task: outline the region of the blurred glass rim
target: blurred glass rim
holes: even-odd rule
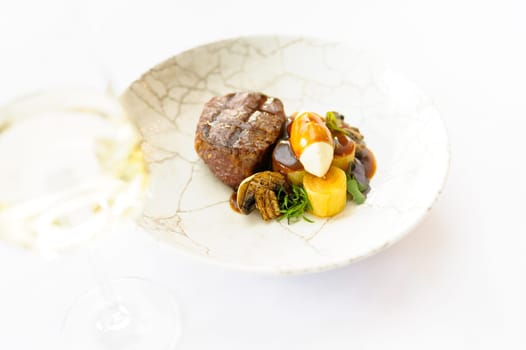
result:
[[[17,97],[0,106],[0,132],[5,129],[6,125],[22,118],[30,117],[38,113],[58,111],[87,112],[98,114],[102,117],[119,121],[126,118],[117,96],[109,87],[105,91],[92,88],[73,86],[71,87],[60,87],[49,89],[34,91]],[[132,122],[131,118],[128,121]]]
[[[119,176],[115,174],[97,179],[97,184],[85,184],[91,189],[87,192],[78,189],[46,198],[35,198],[27,202],[3,203],[0,197],[0,232],[0,237],[27,247],[34,247],[41,252],[61,250],[69,246],[76,245],[97,235],[97,231],[107,226],[99,220],[105,217],[104,222],[113,221],[123,215],[128,216],[133,214],[140,205],[145,186],[146,172],[128,181],[120,181],[110,176]],[[84,113],[98,117],[115,124],[116,130],[121,130],[116,136],[120,146],[115,158],[110,157],[110,161],[119,161],[126,158],[135,147],[139,146],[140,136],[136,124],[126,116],[117,96],[109,89],[103,90],[92,88],[72,86],[39,90],[16,97],[0,107],[0,140],[3,133],[9,131],[10,127],[20,121],[47,113],[59,112]],[[92,220],[82,221],[76,227],[56,225],[62,215],[76,215],[73,211],[77,208],[94,206],[95,205],[107,208],[101,212],[94,211]],[[113,204],[107,206],[108,200]],[[94,226],[95,222],[100,222]]]

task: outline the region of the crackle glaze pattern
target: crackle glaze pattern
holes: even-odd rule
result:
[[[223,265],[253,271],[280,273],[314,272],[345,265],[386,248],[411,230],[430,208],[442,188],[448,167],[449,155],[447,136],[438,112],[430,100],[416,86],[386,67],[376,57],[341,44],[314,39],[291,37],[263,36],[227,40],[206,45],[182,53],[156,66],[131,85],[122,97],[123,106],[138,125],[144,139],[143,146],[151,172],[151,197],[147,202],[141,225],[161,240],[174,246],[180,251]],[[263,222],[256,212],[245,217],[231,210],[228,201],[232,191],[216,179],[196,154],[193,147],[195,128],[204,103],[213,96],[241,90],[255,90],[281,98],[288,114],[301,109],[323,113],[329,109],[342,112],[350,124],[358,126],[377,157],[378,171],[372,182],[372,189],[365,204],[358,206],[349,203],[343,213],[329,219],[318,219],[313,223],[301,222],[289,225],[284,221]]]

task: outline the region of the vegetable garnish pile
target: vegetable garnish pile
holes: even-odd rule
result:
[[[288,224],[303,219],[312,222],[306,213],[321,217],[331,217],[342,211],[349,199],[359,205],[364,203],[370,188],[369,181],[374,175],[377,166],[373,153],[366,147],[363,136],[357,128],[350,126],[344,122],[344,116],[334,111],[328,111],[324,117],[311,112],[295,114],[289,118],[285,124],[281,139],[277,143],[272,154],[272,171],[256,172],[256,176],[268,177],[265,191],[259,180],[260,200],[255,199],[256,205],[265,220],[277,218],[278,220],[287,219]],[[254,186],[253,175],[242,182],[238,190],[238,208],[246,207],[246,200],[239,193],[244,193],[247,187]],[[277,183],[269,178],[277,174],[283,175]],[[273,206],[276,210],[270,211],[264,205]],[[246,214],[252,210],[240,210]],[[269,200],[262,200],[266,196]]]

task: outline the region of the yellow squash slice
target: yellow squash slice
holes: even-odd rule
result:
[[[324,177],[318,177],[309,173],[306,173],[303,179],[303,185],[306,191],[312,206],[312,214],[313,214],[319,217],[328,217],[336,215],[344,209],[347,200],[346,187],[346,175],[343,170],[335,166],[331,166]]]

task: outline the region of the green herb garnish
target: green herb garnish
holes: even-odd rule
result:
[[[283,215],[278,218],[278,221],[286,218],[288,223],[295,222],[299,221],[302,217],[306,222],[314,222],[305,215],[306,212],[312,209],[312,207],[307,194],[305,190],[302,185],[291,185],[291,191],[287,193],[284,189],[280,189],[277,194],[280,211]]]
[[[336,132],[340,132],[348,136],[354,141],[359,144],[363,144],[364,137],[357,128],[346,125],[343,120],[345,118],[340,113],[333,111],[327,111],[325,118],[325,123],[329,130],[334,133]]]
[[[326,111],[325,121],[326,125],[331,131],[336,132],[341,132],[347,135],[349,135],[349,131],[341,127],[341,120],[340,115],[338,112],[332,111],[328,111],[327,113]]]
[[[347,191],[350,195],[351,196],[353,201],[357,204],[362,204],[364,203],[366,198],[361,189],[362,187],[360,184],[354,177],[350,176],[347,180]]]

